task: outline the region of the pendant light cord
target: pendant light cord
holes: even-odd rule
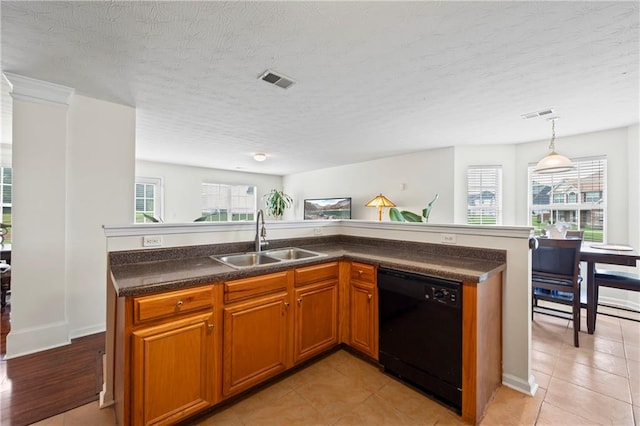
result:
[[[551,152],[555,152],[555,143],[554,145],[556,135],[555,134],[555,118],[553,118],[552,120],[551,118],[552,126],[552,138],[549,145],[549,148]]]

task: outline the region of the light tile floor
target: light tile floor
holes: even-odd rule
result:
[[[573,347],[570,321],[535,313],[532,329],[532,369],[540,388],[533,398],[503,386],[499,389],[483,420],[482,425],[585,425],[589,424],[640,425],[640,323],[599,315],[596,334],[580,333],[580,348]],[[455,413],[410,388],[383,374],[375,367],[344,351],[338,351],[310,366],[198,422],[199,426],[212,425],[452,425],[463,423]],[[95,402],[42,421],[36,425],[114,425],[113,409],[100,409]],[[582,331],[587,329],[583,317]]]

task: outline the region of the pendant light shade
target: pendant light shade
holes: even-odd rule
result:
[[[549,145],[550,153],[538,162],[534,170],[537,173],[545,174],[565,172],[573,169],[574,167],[571,160],[555,151],[555,121],[558,117],[550,118],[552,122],[552,138]]]

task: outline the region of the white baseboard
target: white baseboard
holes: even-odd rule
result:
[[[99,333],[106,332],[106,323],[102,323],[78,329],[70,330],[69,333],[69,339],[73,339]]]
[[[528,380],[523,380],[519,377],[514,376],[509,374],[503,373],[502,378],[502,384],[508,387],[525,394],[530,396],[534,396],[538,388],[538,384],[537,384],[533,375],[530,375]]]
[[[632,310],[636,311],[640,311],[640,304],[634,301],[612,297],[610,297],[599,295],[598,299],[598,303],[606,305],[610,307]]]
[[[62,321],[60,322],[52,323],[45,326],[29,328],[21,330],[12,330],[7,336],[7,350],[6,359],[14,358],[70,344],[68,328],[68,322]]]

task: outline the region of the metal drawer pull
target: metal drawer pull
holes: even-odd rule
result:
[[[301,299],[303,298],[298,298],[297,300],[299,305],[301,305],[303,300]]]
[[[372,294],[368,294],[368,299],[371,300],[372,298]]]
[[[181,300],[179,300],[176,305],[178,306],[176,307],[181,307],[183,305],[183,301]]]
[[[208,330],[211,331],[214,329],[214,324],[209,324],[208,326]]]
[[[288,302],[284,302],[285,309],[286,307],[287,309],[290,305],[290,303]]]

